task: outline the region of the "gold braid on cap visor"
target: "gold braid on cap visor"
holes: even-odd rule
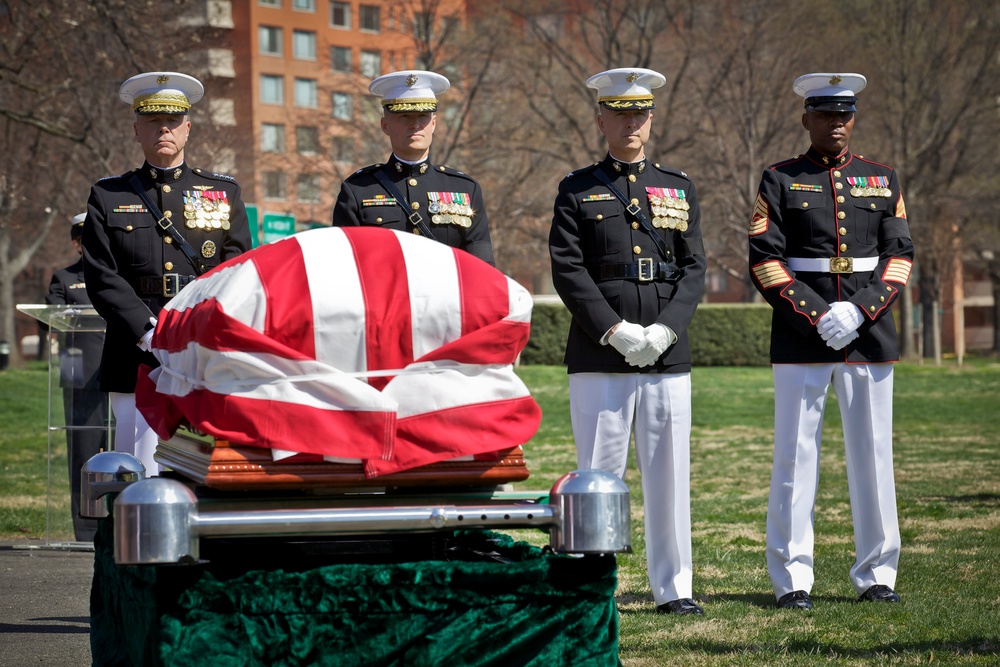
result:
[[[383,100],[382,105],[390,112],[433,112],[437,110],[437,100],[433,98],[422,98],[398,99]]]
[[[630,96],[628,97],[600,97],[599,102],[609,109],[640,109],[653,108],[654,101],[652,96]]]
[[[183,93],[162,91],[136,97],[133,102],[133,110],[139,113],[185,113],[189,111],[191,104]]]

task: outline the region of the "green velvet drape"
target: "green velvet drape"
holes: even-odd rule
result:
[[[448,541],[447,558],[385,564],[343,563],[302,569],[244,569],[238,564],[241,554],[236,549],[226,561],[196,566],[114,566],[111,521],[103,520],[95,544],[95,579],[92,594],[92,650],[95,665],[187,667],[283,666],[454,666],[606,667],[618,665],[618,619],[613,596],[617,585],[615,557],[572,557],[551,554],[498,533],[471,531],[455,533]]]

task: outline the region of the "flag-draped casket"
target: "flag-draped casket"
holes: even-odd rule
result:
[[[219,266],[183,289],[160,313],[151,345],[160,367],[141,371],[137,394],[138,407],[161,438],[169,438],[181,423],[233,444],[273,449],[277,458],[296,452],[335,459],[365,460],[365,475],[372,477],[458,457],[499,451],[528,441],[539,427],[541,411],[513,370],[513,363],[528,339],[532,300],[523,287],[472,255],[421,237],[375,228],[317,228],[256,249]]]

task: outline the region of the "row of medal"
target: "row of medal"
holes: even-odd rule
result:
[[[194,191],[184,191],[184,215],[186,227],[190,229],[196,228],[205,230],[216,229],[230,230],[229,212],[231,207],[228,202],[227,193],[211,191],[206,192]]]
[[[451,224],[466,228],[471,227],[474,212],[471,206],[471,199],[468,193],[428,192],[427,194],[430,201],[428,208],[432,223],[439,225]]]
[[[888,188],[856,187],[852,187],[850,190],[850,194],[855,197],[879,197],[888,198],[892,196],[892,191]]]
[[[682,232],[687,230],[688,224],[690,204],[686,201],[686,193],[682,190],[667,188],[647,187],[646,189],[653,217],[652,223],[653,227],[661,229],[675,229]]]
[[[879,197],[888,198],[892,196],[892,193],[888,186],[890,180],[885,176],[867,176],[865,177],[847,177],[846,179],[851,187],[850,194],[855,197]]]

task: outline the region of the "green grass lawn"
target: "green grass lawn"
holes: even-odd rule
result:
[[[1000,363],[975,359],[962,367],[897,364],[895,387],[895,451],[897,496],[903,543],[897,589],[903,601],[896,605],[857,604],[847,573],[855,557],[839,413],[833,396],[828,404],[816,521],[815,610],[806,613],[776,610],[764,560],[764,527],[770,473],[773,397],[770,368],[696,368],[693,374],[692,505],[695,596],[707,613],[701,618],[655,615],[644,562],[641,490],[633,461],[627,480],[632,491],[633,553],[619,557],[620,656],[626,667],[670,665],[1000,665],[1000,432]],[[46,499],[46,372],[41,364],[0,374],[0,539],[44,538]],[[547,490],[558,477],[576,467],[568,413],[567,377],[562,367],[525,367],[518,369],[545,413],[539,433],[525,447],[532,477],[520,487]],[[53,442],[51,535],[62,540],[71,537],[64,443],[61,431]],[[548,537],[535,531],[515,531],[517,537],[543,545]]]

